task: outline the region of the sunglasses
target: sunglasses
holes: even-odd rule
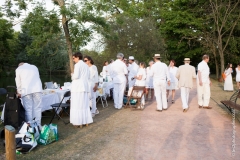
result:
[[[84,62],[85,62],[89,61],[85,59]]]

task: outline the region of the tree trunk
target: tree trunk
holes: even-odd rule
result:
[[[223,53],[219,53],[220,57],[221,73],[225,72],[224,71],[225,67],[225,62]],[[219,50],[219,52],[220,52],[220,51]]]
[[[70,69],[71,73],[73,73],[74,67],[72,57],[73,52],[72,49],[72,42],[71,42],[69,30],[68,25],[68,21],[65,14],[62,14],[62,25],[63,27],[66,40],[68,52]],[[54,0],[54,1],[59,3],[57,4],[61,7],[59,8],[64,8],[65,6],[64,0]]]

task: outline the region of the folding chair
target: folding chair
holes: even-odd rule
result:
[[[54,82],[46,82],[44,83],[45,85],[44,89],[55,89],[55,87],[53,83]]]
[[[123,107],[127,108],[127,106],[131,106],[129,107],[133,108],[133,105],[131,103],[131,99],[136,99],[137,101],[135,105],[134,104],[134,108],[138,108],[136,107],[140,106],[140,109],[143,110],[143,108],[141,106],[141,101],[142,97],[144,94],[145,86],[133,86],[130,96],[128,96],[127,102],[125,106]]]
[[[58,117],[58,121],[60,119],[66,124],[71,123],[69,122],[65,122],[63,118],[61,117],[60,113],[58,114],[59,109],[63,109],[60,111],[65,112],[69,117],[69,113],[67,112],[67,108],[71,106],[70,105],[69,103],[62,103],[64,99],[64,98],[69,97],[70,99],[71,93],[70,91],[66,91],[64,94],[64,95],[60,103],[56,103],[51,105],[52,109],[54,110],[54,114],[49,124],[50,124],[55,117],[56,116]]]
[[[102,87],[99,87],[97,91],[98,93],[98,97],[96,103],[97,103],[100,99],[103,107],[104,109],[105,107],[104,102],[103,102],[104,100],[106,104],[106,108],[108,106],[107,99],[105,92],[105,90],[107,83],[103,83]]]

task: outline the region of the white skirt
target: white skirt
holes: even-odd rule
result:
[[[146,88],[150,88],[153,89],[153,78],[151,77],[147,77],[146,79],[146,83],[145,84]]]
[[[177,90],[178,88],[178,83],[176,82],[171,82],[170,87],[167,83],[166,86],[166,90]]]
[[[75,93],[71,93],[71,98],[70,115],[70,123],[73,123],[71,124],[76,125],[89,124],[93,122],[92,116],[90,111],[89,102],[89,96],[87,92],[73,92]]]

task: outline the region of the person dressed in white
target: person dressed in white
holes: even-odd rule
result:
[[[239,63],[235,70],[236,70],[236,77],[237,89],[240,89],[240,63]]]
[[[174,103],[175,95],[175,90],[176,90],[178,85],[178,81],[176,77],[176,75],[178,68],[176,67],[175,66],[176,63],[175,60],[170,60],[170,63],[168,68],[170,76],[171,81],[170,79],[171,84],[169,87],[167,84],[167,100],[168,98],[169,92],[172,91],[172,103]]]
[[[145,96],[146,94],[146,100],[148,99],[149,89],[151,93],[151,99],[152,101],[154,96],[153,81],[153,77],[149,76],[151,75],[150,71],[151,73],[151,68],[154,63],[152,60],[149,62],[149,67],[146,68],[146,77],[147,75],[146,80],[146,91]]]
[[[108,69],[109,69],[108,65],[108,61],[104,61],[104,65],[102,71],[103,78],[105,79],[109,77],[109,74]]]
[[[135,86],[144,86],[145,88],[146,82],[146,75],[145,64],[144,62],[140,62],[139,65],[139,67],[137,75],[133,77],[137,80],[136,81]],[[138,106],[138,107],[143,109],[145,105],[145,99],[143,94],[141,101],[141,106]],[[137,93],[139,95],[136,95],[140,97],[142,93],[142,91],[141,91]]]
[[[155,62],[152,67],[152,72],[150,72],[150,75],[153,76],[153,83],[155,94],[156,99],[157,103],[157,111],[162,111],[162,109],[167,110],[167,106],[166,89],[166,81],[167,79],[167,84],[170,85],[170,77],[167,65],[166,64],[161,62],[160,59],[160,54],[155,54],[154,58],[153,56]]]
[[[232,76],[232,64],[228,64],[226,69],[224,73],[226,76],[224,83],[224,90],[227,91],[233,91],[233,87]]]
[[[114,89],[113,90],[114,103],[114,107],[117,109],[121,109],[123,104],[123,100],[124,92],[126,85],[126,81],[127,81],[126,77],[128,70],[127,72],[127,68],[124,62],[123,61],[124,55],[122,53],[118,53],[117,56],[117,60],[112,63],[111,66],[111,70],[110,74],[113,80]]]
[[[17,88],[18,96],[22,98],[23,106],[25,109],[25,118],[26,122],[32,121],[35,118],[36,121],[39,126],[41,126],[41,122],[42,96],[42,85],[38,69],[35,65],[33,65],[26,63],[20,63],[17,69],[16,70],[16,77],[15,79]]]
[[[197,69],[198,69],[197,78],[197,86],[198,98],[198,102],[199,108],[211,109],[212,107],[209,106],[210,96],[210,88],[211,82],[209,77],[210,71],[209,67],[207,63],[209,62],[209,56],[207,55],[205,55],[201,58],[203,59],[202,62],[199,63]]]
[[[188,105],[189,95],[190,90],[193,86],[193,79],[197,78],[196,77],[195,67],[191,66],[190,63],[190,58],[185,58],[184,61],[185,64],[180,66],[176,74],[176,78],[180,79],[178,85],[181,90],[181,98],[182,102],[183,112],[187,112],[187,111],[189,107]]]
[[[84,62],[89,66],[90,74],[90,88],[91,98],[92,110],[91,108],[92,117],[96,116],[95,115],[95,114],[99,114],[99,111],[97,110],[96,103],[96,92],[98,88],[98,71],[96,66],[95,66],[93,61],[91,57],[89,56],[85,56],[84,58]]]
[[[134,76],[136,76],[139,68],[140,67],[136,64],[133,56],[129,56],[129,60],[128,73],[128,83],[129,89],[135,85],[136,79],[134,79]]]
[[[90,81],[90,71],[88,65],[83,62],[82,60],[83,56],[80,52],[77,52],[73,54],[73,60],[75,63],[74,69],[74,73],[71,73],[72,79],[71,92],[70,121],[75,127],[79,127],[81,128],[83,124],[86,124],[86,126],[91,123],[93,122],[92,116],[90,111],[89,102],[89,97],[90,87],[88,82]]]

